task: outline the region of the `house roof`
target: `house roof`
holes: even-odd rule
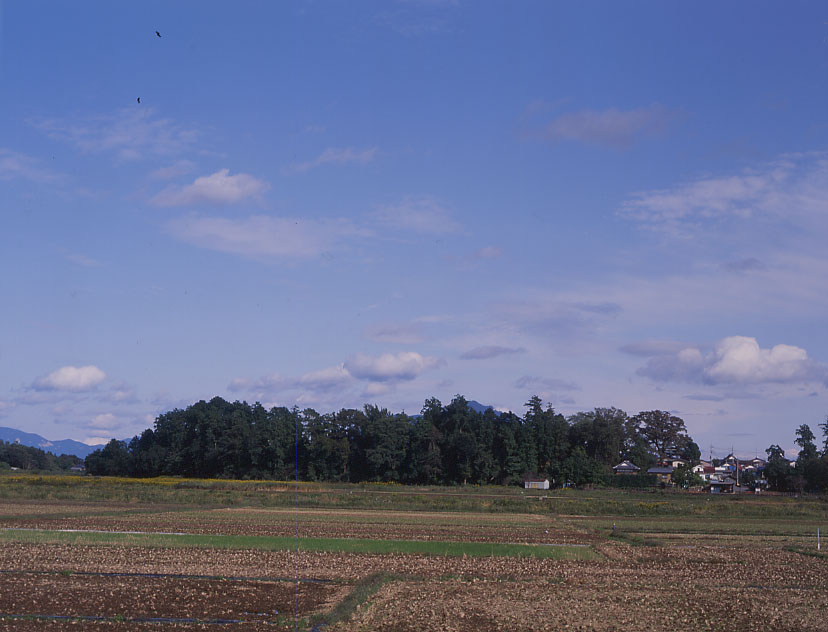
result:
[[[711,485],[720,485],[718,486],[727,485],[735,485],[736,481],[730,477],[726,477],[725,479],[720,481],[712,480],[710,482]]]
[[[668,466],[669,467],[653,467],[648,469],[648,473],[653,474],[672,474],[674,470],[673,468]]]
[[[613,467],[614,470],[625,469],[640,470],[640,468],[629,461],[629,460],[625,460]]]

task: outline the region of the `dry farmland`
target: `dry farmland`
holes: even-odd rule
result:
[[[460,511],[442,510],[441,490],[399,490],[393,502],[368,498],[389,507],[347,508],[318,487],[317,508],[309,499],[315,490],[308,487],[301,507],[290,505],[291,486],[256,490],[267,498],[251,496],[241,482],[234,503],[226,493],[193,497],[170,483],[149,502],[139,489],[115,492],[54,481],[0,480],[0,628],[17,630],[110,629],[139,630],[567,630],[717,630],[721,629],[828,630],[828,559],[816,547],[816,528],[828,530],[827,503],[817,499],[689,499],[679,495],[574,492],[561,496],[528,496],[515,489],[468,492],[479,502]],[[492,511],[490,495],[515,496],[514,511]],[[403,495],[417,493],[420,509],[413,509]],[[212,495],[224,502],[210,504]]]

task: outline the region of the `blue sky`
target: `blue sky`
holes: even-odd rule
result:
[[[828,10],[816,2],[675,3],[398,1],[381,2],[142,2],[5,2],[0,15],[0,151],[2,306],[0,313],[0,423],[44,435],[95,442],[140,433],[161,412],[214,396],[327,411],[370,403],[417,413],[428,396],[448,402],[456,393],[518,413],[535,393],[564,414],[612,405],[632,413],[659,408],[681,415],[703,452],[755,454],[775,442],[792,451],[795,427],[823,422],[828,411],[828,256]]]

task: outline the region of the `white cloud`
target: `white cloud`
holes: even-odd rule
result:
[[[52,182],[59,179],[58,175],[50,171],[39,166],[37,160],[29,156],[12,151],[4,148],[0,148],[0,181],[16,179],[18,178],[40,183]]]
[[[342,148],[336,148],[328,147],[318,157],[311,161],[296,164],[291,166],[288,171],[299,173],[305,172],[314,168],[330,164],[338,165],[351,164],[364,164],[372,161],[377,153],[378,147],[373,147],[361,150],[356,150],[350,147]]]
[[[183,206],[206,203],[211,204],[230,204],[259,196],[268,189],[268,185],[252,176],[242,173],[230,176],[228,169],[222,169],[210,175],[197,178],[191,185],[180,187],[170,187],[162,191],[152,198],[151,203],[158,206]]]
[[[402,352],[395,354],[388,353],[377,356],[372,356],[365,354],[357,354],[348,359],[345,363],[345,367],[354,377],[371,381],[379,381],[412,380],[425,371],[436,368],[442,365],[442,360],[435,357],[423,356],[416,352]]]
[[[104,414],[98,414],[85,424],[86,429],[106,430],[110,430],[118,427],[122,425],[113,413],[106,413]]]
[[[621,148],[627,147],[640,137],[647,135],[656,135],[662,133],[676,114],[663,106],[655,104],[650,106],[627,110],[612,108],[604,110],[594,110],[586,109],[561,115],[546,126],[544,133],[546,137],[555,140],[573,140],[586,143]]]
[[[372,216],[380,223],[390,227],[414,232],[438,234],[460,232],[461,226],[450,215],[447,209],[433,198],[427,197],[414,198],[406,196],[400,204],[382,206]]]
[[[711,351],[705,353],[703,349],[696,346],[688,346],[675,353],[652,358],[638,373],[658,381],[682,381],[712,384],[743,384],[827,382],[828,378],[828,369],[810,359],[804,349],[791,345],[779,344],[769,349],[762,349],[755,338],[742,336],[730,336],[719,341]]]
[[[93,153],[103,153],[114,152],[121,160],[132,160],[141,158],[147,153],[162,155],[179,153],[193,144],[198,135],[195,131],[182,128],[170,119],[156,118],[154,110],[150,108],[130,108],[121,110],[114,114],[91,117],[77,124],[55,119],[44,119],[30,121],[33,126],[51,138],[72,143],[82,151]]]
[[[338,246],[345,238],[367,234],[346,220],[313,220],[255,215],[246,218],[236,219],[192,216],[170,220],[166,225],[167,230],[178,239],[202,248],[254,258],[306,259],[315,257]]]
[[[42,391],[48,391],[52,390],[59,391],[80,392],[92,390],[106,378],[106,374],[95,366],[90,365],[81,367],[65,366],[47,375],[36,379],[32,385],[35,390]]]

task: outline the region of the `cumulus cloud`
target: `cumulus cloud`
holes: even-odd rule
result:
[[[98,414],[85,424],[86,429],[106,430],[110,430],[121,426],[122,424],[114,414],[110,413],[106,413],[102,414]]]
[[[114,152],[121,160],[132,160],[141,158],[146,154],[164,155],[178,153],[191,146],[195,141],[198,135],[194,130],[186,129],[178,125],[170,119],[158,118],[152,108],[131,108],[121,110],[113,114],[97,116],[74,122],[56,119],[41,119],[28,121],[37,129],[51,138],[72,143],[82,151],[92,153],[103,153]]]
[[[441,234],[459,232],[462,227],[450,215],[449,211],[435,199],[428,197],[422,197],[418,198],[406,197],[399,204],[382,206],[372,216],[381,224],[392,228],[421,233]]]
[[[230,204],[261,195],[268,188],[267,184],[248,174],[241,173],[234,175],[229,175],[229,169],[224,168],[210,175],[197,178],[191,185],[180,187],[169,187],[152,198],[151,203],[157,206],[185,206],[204,203],[209,204]]]
[[[342,148],[333,148],[331,147],[324,150],[318,157],[313,160],[296,164],[290,167],[289,171],[297,173],[302,173],[317,167],[330,164],[338,165],[351,164],[364,164],[373,160],[378,150],[377,146],[361,150],[356,150],[350,147]]]
[[[527,350],[522,347],[507,347],[495,345],[486,345],[476,347],[459,355],[461,359],[474,360],[488,359],[505,355],[513,355],[523,353]]]
[[[761,348],[755,338],[742,336],[730,336],[719,341],[712,350],[706,353],[699,347],[687,346],[676,353],[654,357],[643,367],[638,370],[638,374],[659,381],[683,381],[710,384],[742,384],[827,382],[828,378],[828,368],[810,359],[804,349],[791,345],[779,344],[767,349]]]
[[[106,374],[96,366],[91,365],[82,367],[68,366],[62,367],[44,376],[38,378],[32,383],[32,388],[39,391],[57,391],[80,392],[92,390],[106,378]]]
[[[180,240],[202,248],[254,258],[304,259],[313,258],[334,248],[346,238],[368,234],[346,220],[313,220],[255,215],[239,219],[192,216],[170,220],[166,225],[167,231]]]
[[[353,356],[345,362],[345,367],[355,378],[373,381],[384,381],[411,380],[428,370],[436,368],[442,365],[442,360],[435,357],[423,356],[416,352],[401,352],[396,354],[389,353],[378,356],[372,356],[360,353]]]
[[[562,115],[551,121],[544,130],[544,135],[551,140],[572,140],[580,142],[618,148],[628,147],[641,137],[661,134],[675,117],[676,113],[661,105],[655,104],[650,106],[627,110],[612,108],[601,110],[586,109]]]

